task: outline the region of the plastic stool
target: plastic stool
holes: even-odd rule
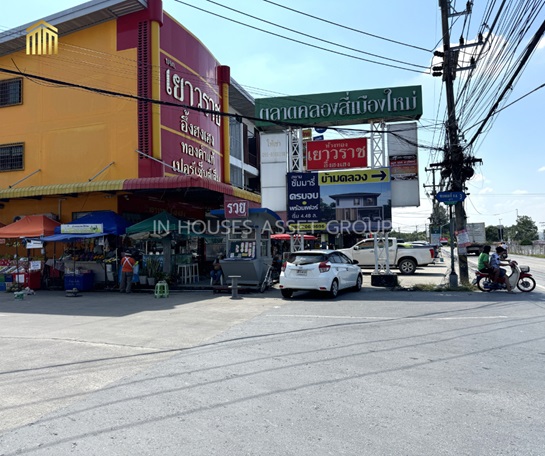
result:
[[[155,290],[154,294],[155,298],[168,298],[169,296],[169,289],[168,285],[166,281],[163,280],[158,282],[155,286]]]

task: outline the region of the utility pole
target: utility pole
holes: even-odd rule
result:
[[[447,135],[448,143],[445,151],[446,155],[444,162],[445,166],[451,169],[451,191],[460,192],[464,190],[462,171],[464,160],[463,150],[460,144],[458,126],[455,108],[455,104],[453,82],[456,76],[458,60],[458,50],[451,49],[450,42],[449,22],[450,0],[439,0],[440,9],[441,7],[444,58],[443,65],[443,80],[445,84],[447,105]],[[466,216],[462,201],[455,204],[455,227],[456,231],[460,231],[466,228]],[[458,258],[459,263],[460,279],[462,283],[469,283],[467,256],[459,253]],[[458,278],[455,270],[452,269],[449,282],[451,287],[458,287]]]

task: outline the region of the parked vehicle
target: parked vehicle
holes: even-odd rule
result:
[[[315,290],[327,292],[331,298],[335,298],[341,289],[352,288],[357,291],[361,290],[362,284],[362,277],[361,270],[357,264],[340,251],[332,250],[305,250],[291,253],[286,261],[282,266],[279,282],[279,287],[284,298],[291,298],[294,292],[300,290]]]
[[[418,266],[425,266],[431,264],[435,257],[435,250],[433,246],[421,245],[410,243],[399,243],[396,238],[388,238],[389,248],[389,258],[390,266],[398,268],[401,274],[414,274]],[[374,239],[371,238],[362,240],[350,248],[346,249],[340,249],[340,251],[346,254],[351,260],[356,260],[361,268],[375,268],[375,262]],[[384,249],[384,240],[378,240],[380,249]],[[386,261],[385,256],[381,257],[378,261]]]
[[[514,289],[515,285],[521,292],[530,292],[534,290],[536,285],[535,280],[530,273],[530,267],[523,265],[519,266],[516,261],[510,261],[509,265],[511,269],[511,273],[508,277],[509,282]],[[476,285],[482,291],[488,292],[498,290],[505,290],[507,289],[505,284],[496,282],[492,280],[489,274],[476,271],[476,276],[472,284]]]

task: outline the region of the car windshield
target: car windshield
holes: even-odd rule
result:
[[[319,263],[327,260],[326,256],[321,253],[292,253],[288,258],[287,262],[297,265],[301,265]]]

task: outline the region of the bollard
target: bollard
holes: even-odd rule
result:
[[[231,279],[232,283],[231,284],[232,294],[231,299],[241,299],[238,295],[238,279],[242,277],[241,276],[235,275],[229,275],[231,276],[227,276]]]

